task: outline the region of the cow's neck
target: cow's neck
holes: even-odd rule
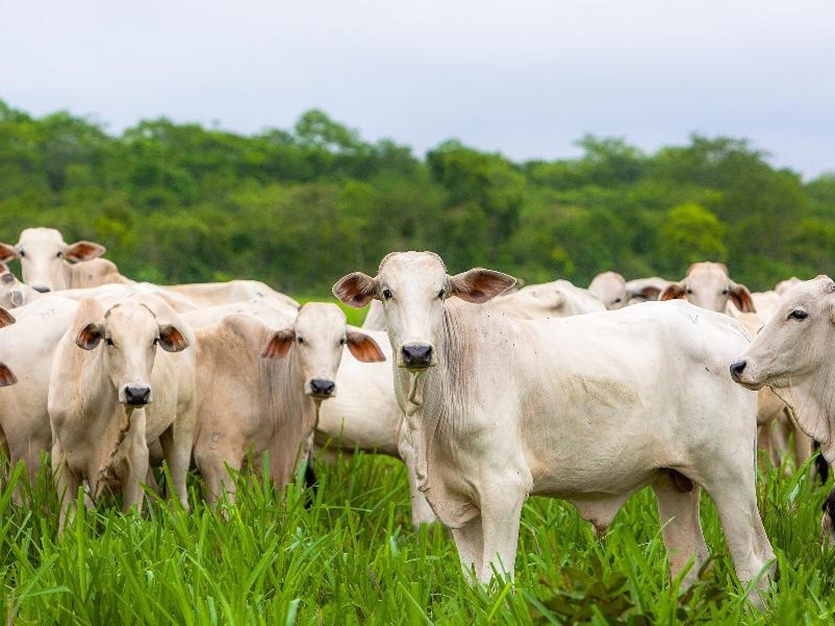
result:
[[[800,378],[791,380],[786,388],[775,388],[774,391],[790,408],[802,430],[821,444],[821,450],[828,462],[835,465],[835,441],[830,438],[830,422],[835,419],[835,369],[823,367]]]

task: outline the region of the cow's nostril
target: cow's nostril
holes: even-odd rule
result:
[[[317,395],[330,395],[335,388],[335,384],[332,380],[326,379],[312,379],[310,382],[311,391]]]
[[[129,386],[125,388],[125,398],[126,404],[133,406],[142,406],[149,403],[151,391],[149,387],[139,386]]]
[[[425,368],[431,364],[432,354],[432,346],[427,344],[417,344],[415,345],[406,345],[401,348],[401,352],[404,364],[408,367]]]
[[[734,380],[739,380],[746,366],[746,361],[737,361],[732,363],[730,367],[730,371],[731,375]]]

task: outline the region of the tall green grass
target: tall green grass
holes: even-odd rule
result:
[[[251,480],[239,480],[238,502],[225,519],[204,505],[196,478],[191,481],[190,514],[152,495],[144,514],[120,512],[114,498],[93,511],[80,510],[62,535],[57,535],[57,500],[47,472],[25,496],[31,503],[19,507],[11,501],[11,488],[22,479],[18,467],[0,493],[0,600],[13,624],[466,624],[585,623],[600,624],[667,624],[690,623],[804,624],[831,623],[835,609],[835,554],[820,547],[819,506],[827,490],[810,483],[806,469],[788,478],[778,469],[761,478],[758,489],[764,523],[778,556],[779,575],[769,592],[767,612],[760,613],[743,600],[745,591],[735,578],[714,508],[705,496],[702,518],[714,560],[689,592],[668,580],[666,558],[652,493],[645,490],[631,499],[617,517],[610,532],[600,540],[567,503],[534,497],[524,508],[515,583],[497,582],[490,588],[470,587],[461,576],[455,549],[447,532],[439,526],[411,530],[405,467],[390,459],[359,454],[331,466],[317,465],[320,487],[309,509],[304,508],[309,495],[297,483],[279,491]]]

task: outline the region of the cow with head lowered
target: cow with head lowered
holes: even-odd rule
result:
[[[439,520],[451,529],[463,568],[485,582],[496,572],[514,571],[521,509],[528,496],[538,494],[567,499],[602,533],[629,496],[649,484],[656,494],[673,577],[695,556],[697,564],[685,578],[691,582],[708,554],[699,522],[699,489],[705,488],[716,504],[739,579],[749,581],[764,573],[759,584],[766,584],[773,554],[757,508],[755,486],[756,396],[734,386],[725,372],[732,355],[749,343],[739,324],[726,316],[700,311],[687,303],[650,303],[620,310],[553,320],[517,320],[503,314],[486,302],[511,287],[515,279],[498,272],[478,268],[450,276],[438,254],[423,252],[392,253],[383,259],[376,278],[356,271],[335,284],[334,295],[358,308],[376,298],[382,302],[393,353],[395,391],[408,421],[417,456],[417,479]]]

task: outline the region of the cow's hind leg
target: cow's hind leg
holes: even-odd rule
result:
[[[673,474],[674,470],[664,470],[651,486],[656,496],[663,538],[668,554],[671,579],[677,576],[694,556],[695,562],[684,578],[683,583],[688,586],[695,581],[699,569],[709,555],[701,527],[699,512],[701,487],[679,474]]]
[[[738,450],[727,450],[725,456],[717,456],[711,459],[702,483],[715,503],[738,577],[744,584],[758,578],[758,587],[766,589],[770,580],[770,570],[766,569],[775,557],[764,529],[756,501],[753,455],[747,455]],[[759,596],[752,596],[753,601],[759,601]]]

